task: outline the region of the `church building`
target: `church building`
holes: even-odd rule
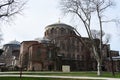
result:
[[[67,65],[70,66],[70,70],[73,71],[93,71],[97,70],[97,63],[92,52],[90,51],[91,46],[89,40],[90,39],[86,37],[82,37],[76,33],[75,29],[71,26],[63,23],[54,23],[56,24],[52,24],[45,27],[45,30],[43,39],[39,40],[28,41],[24,41],[21,43],[20,54],[19,58],[20,66],[21,67],[25,70],[29,70],[44,71],[61,71],[63,65]],[[111,51],[110,49],[110,45],[103,44],[104,46],[102,53],[103,51],[103,62],[102,69],[106,71],[110,71],[111,64],[109,59],[110,55],[111,53],[112,55],[112,57],[120,56],[118,51]],[[117,63],[115,62],[117,64],[117,68],[116,66],[114,66],[114,70],[120,70],[120,62],[119,60]],[[99,46],[99,39],[95,39],[95,43]],[[87,46],[87,47],[85,46],[86,44]]]

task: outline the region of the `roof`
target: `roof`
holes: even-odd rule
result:
[[[46,38],[38,38],[34,40],[38,41],[40,43],[50,43],[50,40]]]
[[[20,42],[15,40],[11,41],[4,45],[4,46],[7,45],[20,45]]]
[[[63,23],[54,23],[56,24],[52,24],[45,27],[45,29],[53,28],[58,27],[63,28],[67,28],[72,30],[75,29],[71,26]]]
[[[20,42],[16,40],[12,40],[14,41],[10,41],[9,43],[6,44],[20,44]]]

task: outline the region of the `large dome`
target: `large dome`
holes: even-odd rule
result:
[[[52,24],[45,27],[46,30],[50,28],[60,27],[61,28],[67,28],[72,30],[75,29],[71,26],[63,23],[54,23],[56,24]]]
[[[45,36],[44,37],[51,40],[51,39],[62,36],[67,35],[76,35],[76,34],[73,27],[69,25],[62,23],[54,23],[56,24],[52,24],[45,27],[46,31],[45,29]]]

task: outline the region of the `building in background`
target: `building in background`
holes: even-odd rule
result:
[[[5,63],[7,68],[11,70],[11,69],[15,69],[15,66],[16,68],[19,64],[19,60],[20,46],[20,42],[19,42],[15,40],[13,41],[12,41],[2,46],[4,47],[2,48],[4,52],[2,54],[0,57],[0,61],[1,63]]]

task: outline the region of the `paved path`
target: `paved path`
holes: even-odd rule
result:
[[[98,77],[87,77],[73,76],[52,76],[38,75],[22,75],[22,77],[39,77],[52,78],[66,78],[79,79],[96,79],[94,80],[98,79],[109,80],[120,80],[120,79],[116,78],[112,78]],[[0,77],[19,77],[21,75],[12,75],[8,74],[10,75],[5,74],[4,75],[0,75]]]

